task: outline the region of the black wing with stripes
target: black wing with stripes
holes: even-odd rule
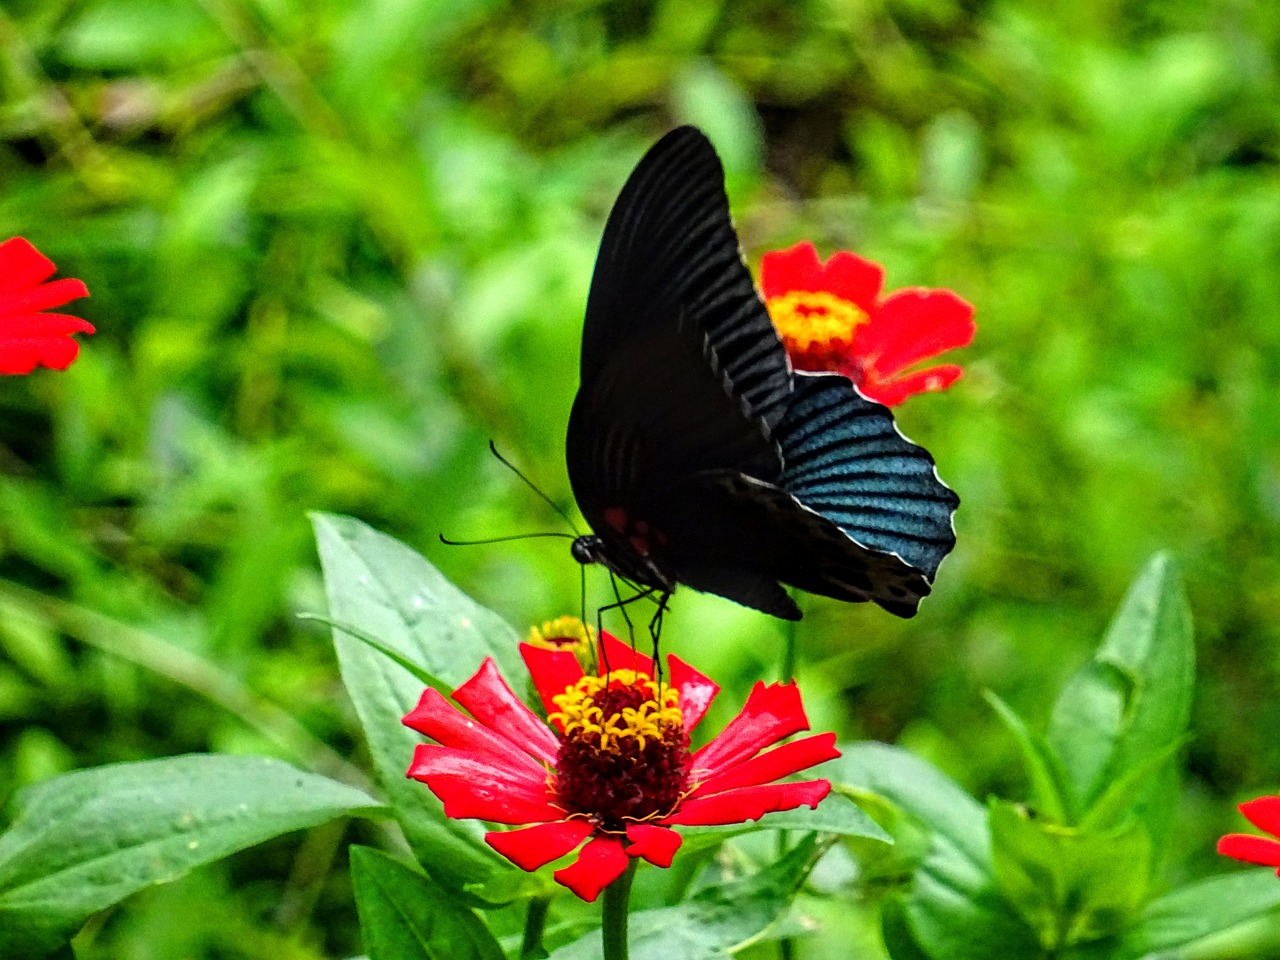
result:
[[[952,518],[960,498],[938,478],[932,455],[900,434],[889,409],[860,395],[845,377],[827,374],[796,374],[794,398],[776,432],[785,459],[782,488],[802,504],[824,516],[864,548],[899,557],[931,582],[942,560],[956,544]]]
[[[845,377],[794,373],[741,257],[724,190],[723,169],[708,139],[687,126],[668,134],[646,154],[628,180],[609,217],[593,277],[584,328],[580,386],[569,419],[565,456],[575,497],[595,534],[575,541],[575,555],[584,562],[601,561],[631,581],[669,594],[679,582],[790,620],[801,614],[780,583],[847,601],[872,601],[902,617],[912,616],[954,540],[951,519],[959,498],[939,480],[929,453],[900,436],[887,409],[862,397]]]
[[[703,352],[729,393],[743,405],[744,413],[772,429],[781,418],[791,389],[789,362],[742,257],[729,212],[722,165],[711,143],[698,129],[686,125],[667,134],[642,158],[620,193],[606,225],[588,298],[581,357],[581,378],[584,385],[607,369],[628,341],[680,324],[690,325],[701,336]]]

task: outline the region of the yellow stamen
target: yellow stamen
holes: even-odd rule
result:
[[[788,347],[804,352],[815,346],[826,346],[838,341],[847,344],[851,342],[855,328],[869,320],[868,315],[856,305],[829,292],[795,290],[767,300],[767,308],[775,326]]]
[[[617,750],[617,743],[624,738],[634,738],[642,750],[647,738],[662,739],[666,730],[682,725],[682,712],[678,704],[679,694],[676,688],[660,685],[644,674],[633,670],[614,670],[605,677],[584,676],[562,694],[552,698],[559,710],[548,717],[550,721],[558,723],[566,737],[576,733],[598,739],[600,750]],[[644,698],[635,706],[626,706],[607,716],[596,701],[609,691],[622,691],[628,689],[643,694]]]
[[[527,641],[530,645],[546,649],[571,651],[577,656],[580,662],[590,662],[595,644],[595,629],[582,622],[579,618],[571,616],[563,616],[543,623],[541,627],[532,627],[528,636]]]

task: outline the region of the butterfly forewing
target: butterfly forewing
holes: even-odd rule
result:
[[[742,403],[747,416],[760,418],[770,430],[782,416],[791,388],[789,362],[743,260],[730,217],[721,162],[707,138],[693,127],[681,127],[666,135],[645,155],[625,185],[608,219],[591,285],[584,327],[581,363],[581,382],[587,385],[632,338],[680,323],[692,326],[704,340],[703,350],[727,389]]]

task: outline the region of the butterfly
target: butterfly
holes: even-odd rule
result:
[[[930,453],[901,436],[888,409],[864,397],[840,374],[794,372],[742,257],[729,211],[721,162],[704,133],[686,125],[667,134],[649,150],[629,177],[607,220],[591,283],[584,324],[578,389],[567,424],[566,459],[572,491],[594,534],[575,538],[571,552],[580,563],[597,563],[664,599],[682,584],[785,619],[800,620],[801,612],[782,584],[847,602],[871,601],[901,617],[913,617],[942,560],[955,544],[952,516],[960,498],[939,479]]]

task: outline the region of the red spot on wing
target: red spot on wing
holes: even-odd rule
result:
[[[604,510],[604,518],[607,524],[617,532],[621,534],[625,532],[628,526],[628,516],[626,510],[620,507],[611,507]]]

